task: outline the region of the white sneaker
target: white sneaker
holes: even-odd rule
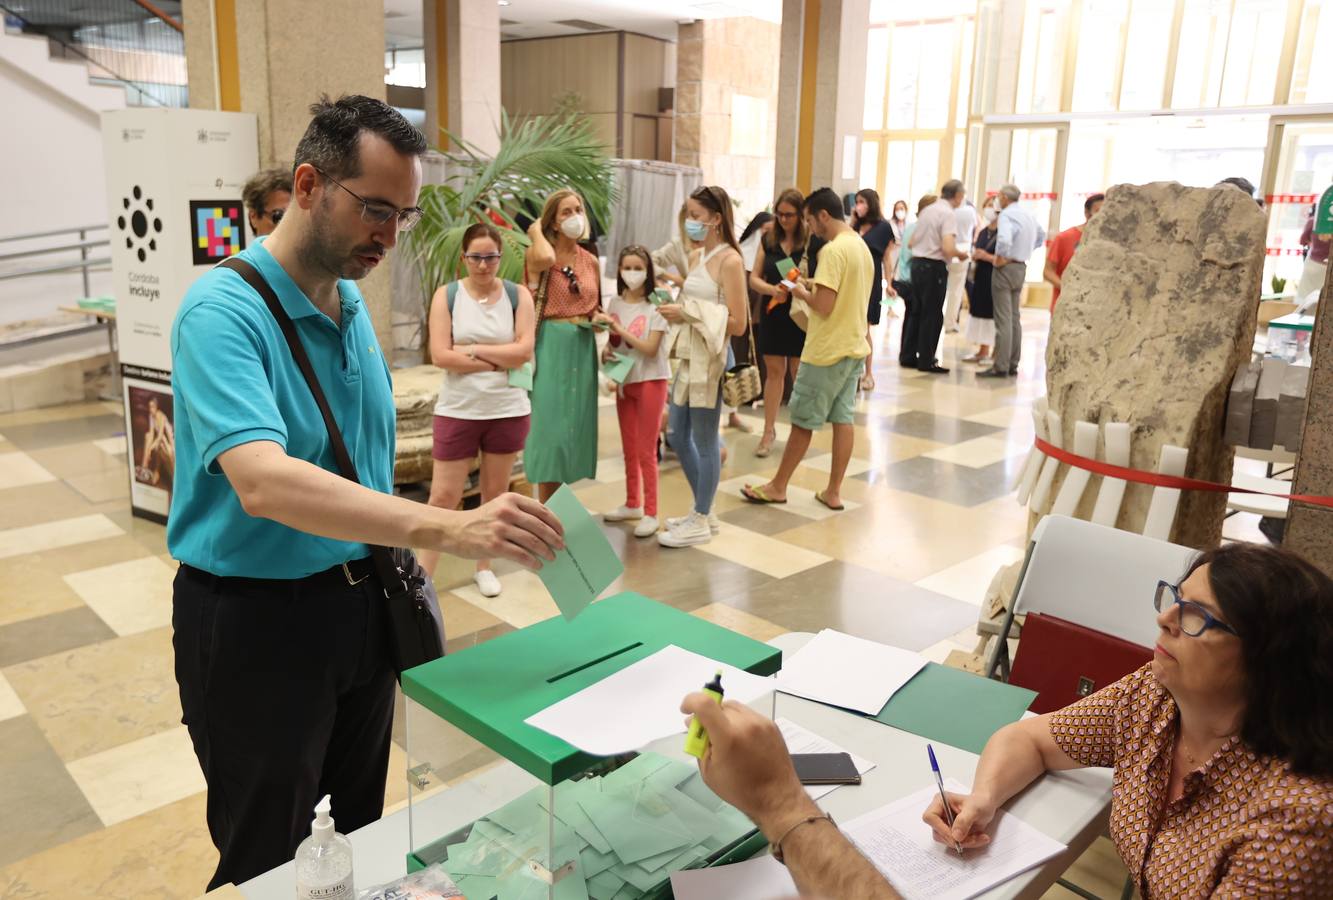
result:
[[[670,531],[676,530],[696,513],[691,512],[688,516],[670,517],[665,520],[666,527]],[[714,536],[720,533],[720,521],[715,513],[710,513],[707,518],[710,531]]]
[[[498,596],[502,591],[502,586],[498,578],[492,570],[477,570],[474,574],[474,582],[483,596],[490,598]]]
[[[643,510],[640,508],[631,508],[623,505],[617,509],[604,514],[603,518],[605,522],[612,523],[628,521],[637,521],[643,518]]]
[[[633,530],[635,537],[642,538],[650,537],[658,532],[659,525],[658,520],[652,516],[645,516],[639,522]]]
[[[691,513],[677,528],[658,534],[658,543],[664,547],[675,548],[687,547],[711,542],[712,532],[706,517],[697,513]]]

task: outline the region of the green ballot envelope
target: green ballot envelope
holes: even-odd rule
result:
[[[597,522],[582,505],[568,484],[561,486],[546,504],[564,526],[566,548],[556,552],[556,559],[544,563],[537,574],[552,596],[565,619],[573,619],[598,597],[610,584],[624,572],[624,567]]]
[[[649,301],[656,306],[673,302],[670,292],[664,289],[658,288],[651,292],[648,297]]]
[[[781,259],[777,263],[777,269],[780,275],[783,280],[788,280],[789,273],[794,269],[798,268],[797,264],[789,257]]]
[[[579,321],[574,323],[577,327],[589,329],[597,331],[607,330],[609,326],[605,324],[588,321]]]
[[[615,353],[600,369],[604,375],[617,384],[623,384],[633,367],[635,360],[632,352]]]
[[[946,744],[980,754],[988,739],[1000,728],[1019,719],[1037,696],[1036,692],[935,663],[928,663],[910,681],[895,693],[875,718],[879,722]]]
[[[533,390],[533,381],[535,373],[535,367],[533,361],[529,360],[520,367],[515,369],[508,370],[508,386],[521,388],[528,391]]]

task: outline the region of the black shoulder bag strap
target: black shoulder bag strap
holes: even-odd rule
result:
[[[304,377],[324,420],[336,461],[344,478],[360,484],[356,469],[320,383],[293,323],[271,286],[253,265],[236,257],[231,257],[218,264],[236,272],[260,295],[283,332],[294,360]],[[399,671],[443,655],[443,644],[441,639],[437,653],[432,645],[417,650],[418,636],[413,620],[421,618],[415,614],[404,620],[396,607],[404,599],[401,594],[418,595],[421,585],[405,582],[403,570],[395,560],[391,548],[368,544],[373,564],[391,608],[390,613],[399,659]],[[413,559],[408,569],[416,577],[417,568]],[[435,643],[427,637],[424,642],[429,645]],[[409,576],[414,583],[421,578]]]

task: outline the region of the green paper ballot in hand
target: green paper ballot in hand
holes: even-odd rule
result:
[[[578,321],[574,323],[577,327],[591,329],[597,331],[605,330],[609,328],[607,324],[588,321]]]
[[[631,353],[615,353],[603,366],[601,370],[606,377],[617,384],[623,384],[633,367],[635,360]]]
[[[624,572],[624,567],[596,521],[581,504],[568,484],[561,486],[546,504],[562,523],[564,530],[565,548],[556,552],[554,561],[545,562],[537,574],[552,596],[566,620],[573,620]]]
[[[508,370],[508,386],[520,388],[532,392],[535,372],[534,362],[530,360],[520,367]]]
[[[789,256],[778,261],[776,265],[779,273],[785,286],[790,287],[799,275],[799,267]]]
[[[656,306],[673,302],[670,292],[661,288],[653,290],[649,295],[648,298],[651,303]]]

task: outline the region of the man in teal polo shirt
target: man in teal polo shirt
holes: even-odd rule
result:
[[[277,323],[258,294],[231,269],[215,268],[196,281],[179,308],[172,332],[177,464],[168,546],[182,565],[175,581],[173,615],[176,672],[184,716],[208,786],[207,820],[221,859],[208,889],[251,878],[292,858],[321,795],[331,793],[340,830],[352,831],[381,815],[394,709],[394,671],[382,590],[372,570],[367,544],[431,548],[470,558],[502,556],[535,568],[562,544],[560,523],[537,502],[510,493],[472,512],[447,511],[393,496],[395,417],[390,375],[354,280],[364,277],[417,219],[424,137],[382,101],[354,95],[312,105],[313,118],[296,150],[291,204],[274,234],[241,255],[265,277],[293,321],[331,406],[362,484],[340,477],[325,425]]]

